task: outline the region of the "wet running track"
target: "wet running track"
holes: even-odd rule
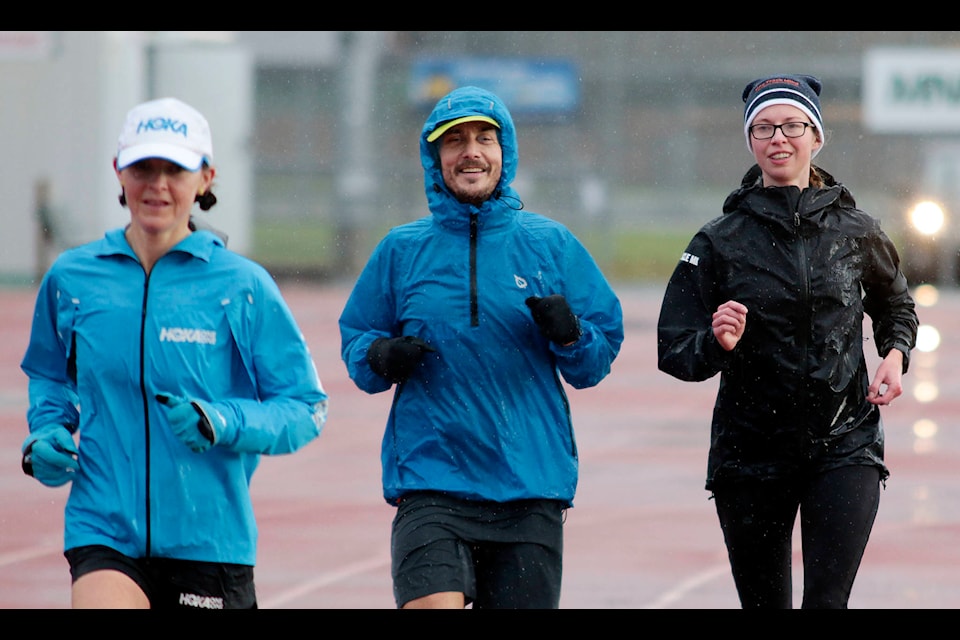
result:
[[[703,487],[711,410],[717,379],[698,384],[677,381],[656,370],[655,328],[662,288],[661,284],[617,286],[624,306],[626,339],[610,376],[595,389],[570,391],[581,460],[581,477],[575,507],[568,511],[565,533],[563,609],[737,609],[738,603],[712,501]],[[309,342],[331,402],[329,422],[320,438],[292,456],[264,458],[252,484],[260,531],[259,559],[256,574],[261,609],[394,609],[389,570],[389,533],[393,510],[381,499],[378,447],[391,394],[367,395],[354,388],[340,360],[337,321],[349,286],[284,283],[283,290]],[[921,323],[939,331],[940,346],[929,351],[915,351],[904,395],[884,410],[890,478],[882,495],[878,517],[850,603],[852,609],[953,609],[960,605],[960,291],[946,290],[930,306],[918,306]],[[68,488],[49,489],[21,474],[19,449],[26,432],[27,381],[18,368],[28,337],[34,290],[27,288],[0,289],[0,609],[66,609],[70,605],[69,571],[61,550],[63,509]],[[795,604],[799,606],[802,580],[799,543],[795,544]],[[878,362],[871,343],[866,346],[872,367]]]

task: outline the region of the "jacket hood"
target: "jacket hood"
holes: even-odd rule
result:
[[[773,218],[785,226],[792,226],[792,218],[789,211],[797,211],[803,216],[825,209],[829,204],[836,203],[843,208],[857,208],[853,195],[843,184],[838,182],[830,173],[819,167],[815,167],[823,180],[824,186],[820,188],[810,188],[802,191],[795,187],[764,187],[762,181],[762,170],[755,163],[744,175],[738,188],[728,195],[723,205],[723,214],[729,214],[744,209],[760,216]]]
[[[441,123],[471,115],[481,115],[494,119],[499,125],[498,136],[502,151],[502,168],[500,181],[492,197],[479,208],[480,212],[502,208],[518,209],[522,207],[519,197],[511,186],[516,174],[518,162],[518,151],[515,125],[507,108],[500,98],[491,92],[474,86],[466,86],[454,90],[439,100],[424,124],[421,132],[419,145],[421,161],[424,171],[424,186],[429,207],[434,216],[467,219],[462,214],[475,209],[472,205],[461,203],[452,195],[443,180],[437,142],[427,142],[428,135]]]
[[[744,175],[741,181],[740,188],[743,189],[755,186],[762,186],[762,171],[758,164],[754,164]],[[831,187],[839,184],[831,174],[817,165],[812,165],[823,179],[826,187]]]

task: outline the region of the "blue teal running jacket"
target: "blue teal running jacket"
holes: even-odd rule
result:
[[[79,470],[72,482],[65,512],[65,549],[86,545],[105,545],[133,557],[158,557],[255,565],[257,529],[248,485],[262,455],[293,453],[319,435],[326,419],[328,401],[304,338],[271,276],[259,265],[225,248],[220,238],[208,231],[195,231],[159,259],[148,277],[125,239],[123,229],[115,229],[100,240],[63,252],[40,284],[29,344],[21,366],[29,379],[28,423],[31,433],[51,424],[67,425],[79,434]],[[158,391],[207,401],[238,429],[236,438],[195,454],[177,439],[167,423],[168,410],[154,398]]]
[[[371,394],[388,390],[392,383],[373,372],[366,360],[367,350],[377,337],[417,336],[434,347],[409,379],[396,388],[382,443],[382,479],[384,500],[393,505],[408,491],[435,490],[474,500],[506,501],[536,498],[554,499],[572,505],[578,479],[578,453],[564,381],[576,389],[594,386],[608,375],[623,339],[621,303],[588,251],[563,224],[525,210],[510,185],[516,173],[518,155],[514,124],[504,104],[493,94],[471,87],[453,92],[427,120],[420,138],[420,153],[425,175],[425,189],[431,215],[391,230],[375,249],[357,281],[340,317],[341,355],[351,378],[360,389]],[[497,120],[504,160],[499,191],[479,208],[456,201],[444,184],[435,144],[425,140],[437,123],[474,113]],[[562,294],[580,320],[583,336],[569,348],[552,344],[541,335],[524,301],[529,297]]]

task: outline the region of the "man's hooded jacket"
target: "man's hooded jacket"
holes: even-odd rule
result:
[[[504,501],[544,497],[572,504],[578,477],[578,455],[564,381],[576,389],[595,386],[609,373],[623,338],[621,303],[585,248],[562,224],[522,209],[521,199],[510,186],[516,174],[518,157],[516,134],[510,114],[497,96],[477,87],[458,88],[438,103],[423,127],[419,144],[430,216],[392,229],[378,245],[358,279],[341,316],[342,356],[352,381],[367,393],[383,392],[392,386],[367,363],[367,350],[377,337],[417,336],[434,347],[406,381],[397,385],[382,444],[383,495],[394,505],[405,493],[420,490],[443,491],[466,499]],[[503,155],[501,180],[493,196],[478,207],[458,201],[444,183],[436,144],[426,139],[438,124],[469,115],[483,115],[496,120]],[[564,295],[580,322],[583,336],[570,347],[557,346],[542,337],[525,302],[529,296]]]

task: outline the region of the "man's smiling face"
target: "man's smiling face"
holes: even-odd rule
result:
[[[459,124],[446,131],[437,143],[440,157],[442,174],[446,185],[458,200],[479,206],[491,196],[500,180],[502,168],[502,151],[495,126],[485,122],[475,121]]]

